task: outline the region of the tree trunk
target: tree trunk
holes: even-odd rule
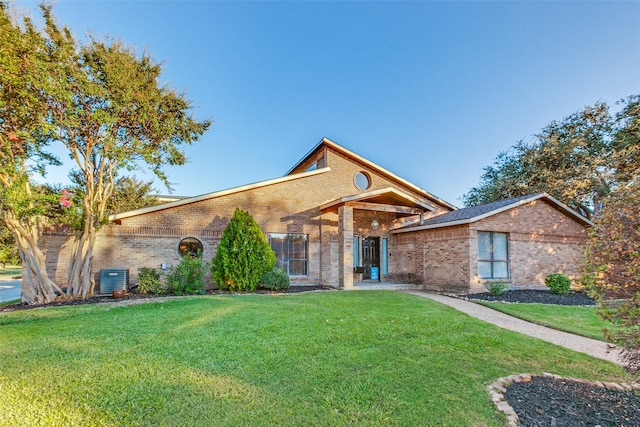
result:
[[[38,245],[39,237],[39,233],[37,227],[33,224],[24,225],[10,213],[5,211],[2,219],[7,227],[13,234],[16,240],[21,257],[23,270],[22,285],[23,296],[22,297],[24,302],[38,304],[51,302],[59,295],[63,295],[62,289],[49,278],[46,269],[45,254]]]
[[[67,295],[74,298],[86,299],[93,294],[94,282],[92,275],[92,270],[93,250],[95,242],[95,231],[85,226],[85,230],[77,233],[75,237],[69,266]]]

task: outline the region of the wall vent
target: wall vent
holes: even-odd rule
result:
[[[129,270],[120,268],[112,268],[108,269],[100,269],[100,294],[111,294],[113,290],[127,290],[129,283]]]

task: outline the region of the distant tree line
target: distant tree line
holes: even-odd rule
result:
[[[530,141],[519,141],[508,150],[498,154],[493,165],[485,167],[478,186],[474,187],[462,197],[466,207],[538,192],[547,192],[587,217],[592,217],[594,211],[600,208],[608,195],[637,178],[640,167],[640,95],[631,95],[617,104],[621,107],[615,114],[604,101],[589,106],[559,121],[554,121],[544,128]]]

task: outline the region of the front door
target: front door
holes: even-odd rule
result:
[[[379,237],[365,237],[362,242],[362,255],[363,277],[364,280],[380,280],[380,251],[379,247],[380,239]],[[372,273],[372,268],[374,269],[373,274]]]

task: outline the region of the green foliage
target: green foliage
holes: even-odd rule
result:
[[[549,287],[551,292],[555,294],[563,295],[567,295],[569,292],[571,284],[570,278],[563,274],[555,273],[549,275],[545,277],[545,283],[547,287]]]
[[[623,349],[623,356],[627,369],[640,376],[640,203],[640,181],[636,180],[612,194],[606,201],[603,209],[595,219],[595,225],[592,229],[585,250],[585,264],[586,282],[589,286],[593,296],[599,301],[599,314],[602,318],[611,322],[611,326],[606,330],[606,338]]]
[[[521,141],[498,155],[493,165],[485,167],[478,186],[471,189],[462,199],[467,207],[539,192],[546,192],[564,202],[585,216],[590,217],[612,190],[639,178],[640,164],[640,95],[633,95],[622,101],[623,109],[612,116],[606,103],[597,103],[547,126],[529,142]]]
[[[77,168],[71,175],[80,187],[72,189],[74,200],[69,207],[66,220],[76,231],[76,241],[72,248],[66,294],[80,299],[90,295],[94,238],[96,230],[105,223],[119,171],[148,167],[168,186],[168,180],[162,169],[166,165],[183,165],[186,161],[181,146],[197,141],[210,125],[208,120],[196,121],[191,114],[191,105],[184,95],[170,88],[160,80],[162,67],[147,54],[140,55],[117,40],[100,41],[91,37],[83,44],[76,41],[69,30],[56,24],[50,6],[41,5],[45,26],[43,31],[36,29],[28,17],[20,25],[13,22],[6,3],[1,1],[0,9],[0,201],[11,201],[0,206],[0,214],[13,233],[23,232],[18,242],[31,242],[21,251],[36,255],[30,258],[42,258],[35,240],[40,223],[40,204],[32,197],[27,176],[34,170],[42,174],[48,165],[59,163],[46,149],[52,140],[60,142]],[[40,261],[32,261],[30,270],[44,283],[34,285],[36,289],[52,288],[54,284],[48,279]],[[47,299],[54,293],[49,289]]]
[[[212,261],[212,274],[215,282],[221,289],[237,292],[255,291],[263,275],[272,269],[276,261],[275,255],[259,226],[248,212],[237,208],[233,216],[224,231],[215,256]]]
[[[155,192],[152,181],[144,182],[134,177],[124,176],[115,180],[113,193],[107,205],[106,212],[112,214],[138,209],[159,204],[157,198],[151,193]]]
[[[172,267],[166,276],[167,293],[174,294],[200,294],[204,293],[204,277],[209,267],[207,263],[203,263],[201,256],[194,256],[186,255],[176,267]]]
[[[17,245],[15,239],[13,235],[4,225],[0,220],[0,263],[10,264],[15,265],[20,265],[20,258]]]
[[[165,292],[163,285],[160,279],[162,274],[156,269],[143,267],[139,269],[138,278],[138,291],[142,294],[161,294]]]
[[[0,264],[20,265],[21,261],[17,250],[17,246],[15,244],[11,246],[4,246],[0,247]]]
[[[290,278],[282,268],[275,267],[270,271],[269,271],[263,275],[260,282],[262,287],[266,289],[275,290],[281,290],[288,289],[290,285]]]
[[[485,285],[490,294],[495,295],[500,295],[504,293],[507,289],[508,288],[508,284],[504,282],[491,282]]]

